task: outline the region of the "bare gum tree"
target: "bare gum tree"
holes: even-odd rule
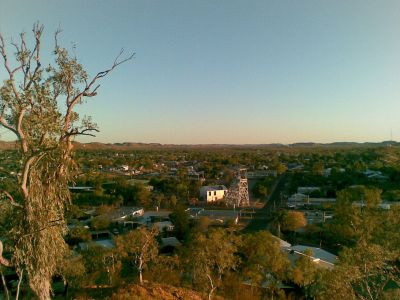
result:
[[[87,99],[96,96],[100,86],[97,82],[123,63],[132,59],[134,54],[123,57],[123,49],[109,68],[90,78],[76,58],[69,55],[68,51],[59,45],[58,38],[61,31],[57,30],[54,36],[54,62],[44,67],[41,61],[41,40],[44,26],[37,23],[33,27],[33,45],[29,48],[25,33],[20,34],[18,42],[11,41],[9,45],[0,32],[0,54],[4,64],[0,69],[0,77],[6,78],[0,86],[0,126],[15,134],[20,158],[20,170],[16,180],[17,190],[13,192],[0,190],[1,200],[6,201],[12,206],[13,223],[9,238],[13,256],[9,263],[0,255],[0,264],[11,264],[19,275],[26,271],[31,289],[41,299],[49,299],[51,295],[51,279],[56,270],[57,263],[62,257],[66,247],[63,237],[66,230],[64,210],[71,201],[67,183],[72,181],[76,171],[76,165],[73,159],[73,141],[76,136],[83,135],[93,136],[98,130],[96,124],[92,122],[90,117],[79,118],[76,108]],[[10,51],[8,47],[13,48],[13,56],[9,56]]]

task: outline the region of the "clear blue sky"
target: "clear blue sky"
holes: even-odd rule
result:
[[[118,69],[104,80],[98,97],[82,106],[81,113],[92,115],[102,129],[97,138],[84,141],[121,142],[200,143],[257,143],[314,141],[319,142],[346,141],[374,141],[389,140],[391,128],[395,139],[400,139],[400,1],[337,0],[333,1],[244,1],[223,0],[213,1],[169,1],[165,0],[121,1],[68,0],[62,1],[22,0],[0,0],[0,29],[6,37],[16,36],[22,30],[29,32],[33,23],[38,20],[45,25],[46,41],[49,51],[52,40],[52,34],[60,24],[63,29],[62,42],[66,46],[76,45],[76,55],[91,74],[110,65],[121,47],[136,52],[136,58]]]

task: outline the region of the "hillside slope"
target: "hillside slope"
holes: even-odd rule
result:
[[[144,286],[133,284],[126,287],[120,289],[112,295],[111,300],[148,300],[152,299],[163,300],[204,300],[206,295],[202,296],[200,293],[190,290],[171,286],[162,284],[154,284],[150,283]],[[215,299],[221,299],[223,298],[217,297],[212,297]]]

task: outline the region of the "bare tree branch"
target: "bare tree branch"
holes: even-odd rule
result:
[[[55,32],[54,36],[55,44],[55,49],[57,50],[59,47],[58,42],[58,38],[59,34],[63,33],[62,32],[62,29],[59,27]]]
[[[1,193],[4,194],[9,200],[10,204],[16,207],[22,208],[23,206],[16,202],[15,201],[13,197],[12,197],[10,193],[4,190],[0,190],[0,195]]]
[[[26,111],[26,107],[25,107],[21,109],[18,115],[17,129],[18,135],[19,138],[21,143],[22,149],[23,152],[26,153],[28,152],[28,146],[25,138],[25,134],[22,128],[22,122]]]
[[[31,54],[29,58],[29,67],[28,72],[24,75],[30,77],[28,84],[25,85],[26,89],[28,89],[33,82],[35,77],[41,66],[40,58],[41,40],[41,36],[43,32],[44,28],[44,26],[43,25],[39,25],[39,23],[36,23],[33,28],[32,31],[35,37],[35,44],[34,49]],[[31,61],[34,55],[35,55],[36,66],[35,69],[31,75],[29,71],[31,62]],[[26,82],[26,80],[23,81]]]
[[[120,60],[120,58],[124,51],[122,48],[120,52],[116,57],[112,66],[108,69],[104,71],[98,72],[93,78],[90,83],[86,85],[86,87],[71,100],[67,105],[68,109],[65,115],[65,119],[64,130],[68,131],[70,123],[70,118],[73,111],[74,107],[79,101],[83,97],[91,97],[96,95],[96,92],[99,87],[99,85],[95,87],[91,92],[91,90],[96,81],[106,76],[118,66],[130,60],[134,57],[135,53],[133,53],[129,56],[125,58]]]
[[[1,240],[0,241],[0,265],[9,266],[10,266],[10,265],[9,261],[2,256],[3,252],[3,244]]]
[[[0,34],[0,51],[3,58],[4,65],[9,75],[9,77],[12,87],[15,97],[20,101],[21,99],[17,89],[16,84],[15,86],[14,73],[19,69],[12,70],[9,64],[8,55],[7,57],[5,42],[3,37],[1,33]]]
[[[29,236],[40,232],[52,227],[60,226],[61,224],[58,222],[62,222],[65,220],[61,219],[56,219],[58,220],[53,220],[48,222],[49,225],[41,228],[35,231],[25,234],[21,236],[20,235],[20,240],[23,237]]]
[[[28,177],[31,165],[32,165],[36,158],[36,156],[31,156],[25,163],[23,173],[21,185],[21,189],[23,193],[25,198],[27,198],[29,195],[28,186],[27,188]]]
[[[11,131],[18,137],[18,131],[8,123],[6,119],[2,116],[0,118],[0,124],[4,127]]]
[[[14,78],[14,73],[21,68],[18,68],[11,70],[5,47],[5,42],[3,37],[0,32],[0,51],[4,61],[4,65],[8,73],[14,95],[18,101],[22,104],[21,98],[16,86]],[[22,143],[22,148],[25,154],[27,151],[27,145],[25,139],[24,133],[22,129],[22,120],[26,111],[23,107],[18,114],[18,122],[15,129],[2,117],[0,119],[0,123],[6,128],[10,130],[15,133]]]
[[[87,129],[80,130],[76,129],[71,131],[66,134],[66,137],[78,136],[79,135],[90,136],[95,137],[96,135],[88,132],[90,132],[93,131],[99,133],[97,132],[101,132],[98,129],[94,128],[85,128]]]

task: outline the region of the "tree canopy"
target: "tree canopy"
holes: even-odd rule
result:
[[[37,23],[33,27],[33,44],[29,45],[25,33],[20,34],[19,40],[8,43],[0,33],[0,53],[3,63],[3,71],[7,77],[0,87],[0,125],[16,136],[19,153],[17,173],[21,174],[14,183],[18,188],[13,192],[1,191],[4,199],[14,206],[14,219],[13,228],[8,237],[12,243],[13,253],[12,264],[19,271],[26,270],[31,288],[40,299],[50,299],[50,280],[55,273],[60,259],[67,250],[63,236],[66,231],[64,212],[70,201],[68,183],[73,179],[77,169],[72,153],[74,137],[81,135],[93,135],[98,129],[90,117],[80,117],[76,108],[87,99],[97,96],[99,88],[98,81],[106,76],[118,66],[133,57],[121,58],[122,50],[110,67],[90,77],[75,56],[71,56],[68,51],[59,44],[58,38],[61,31],[57,30],[54,36],[54,50],[50,53],[42,53],[42,35],[45,27]],[[14,57],[10,53],[9,45],[13,48]],[[46,65],[42,61],[45,56]]]

